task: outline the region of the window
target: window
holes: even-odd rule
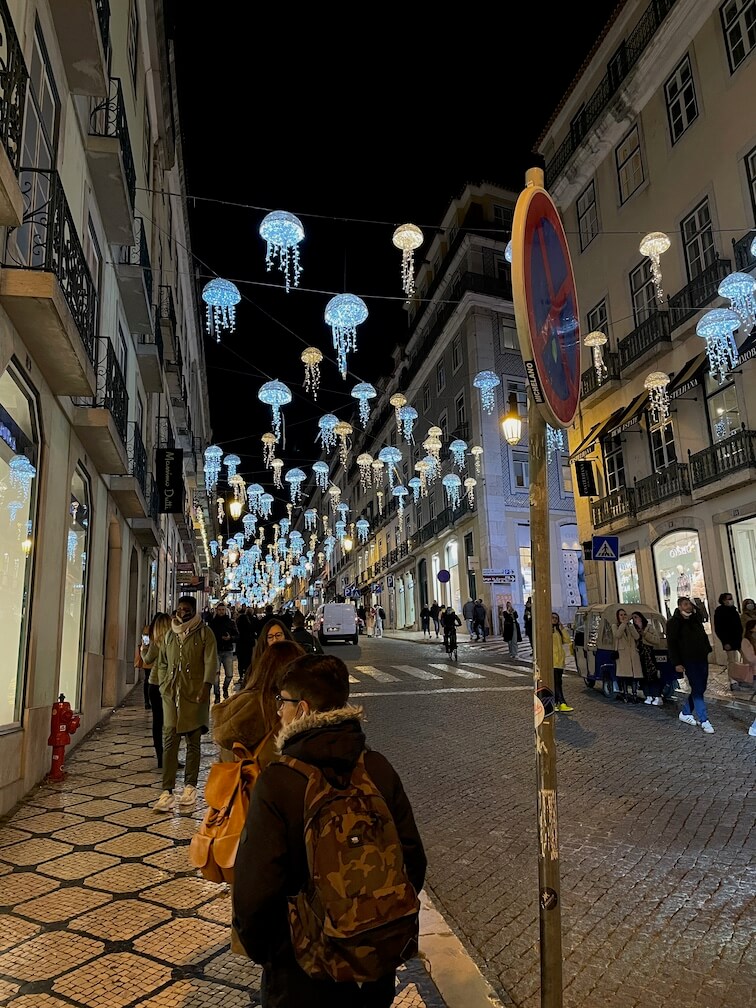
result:
[[[698,116],[698,112],[695,89],[689,57],[686,55],[665,84],[665,96],[672,143],[676,143],[688,127]]]
[[[606,492],[608,494],[621,489],[625,487],[625,475],[621,436],[616,434],[615,436],[604,439],[603,446]]]
[[[128,61],[132,84],[136,93],[138,58],[139,36],[139,27],[138,14],[136,0],[132,0],[129,6],[128,23],[128,32],[127,41]]]
[[[572,468],[569,462],[563,462],[561,466],[562,491],[564,496],[569,496],[573,494]]]
[[[441,428],[442,432],[441,438],[444,442],[448,441],[448,417],[446,412],[444,412],[439,420],[438,425]]]
[[[453,244],[458,234],[458,226],[456,222],[450,225],[448,233],[448,243],[450,249]]]
[[[647,259],[630,274],[630,287],[634,321],[636,327],[644,321],[657,310],[656,293],[650,263]]]
[[[529,463],[527,453],[519,451],[512,451],[512,467],[514,482],[514,488],[517,490],[528,490],[529,486]]]
[[[143,168],[145,180],[145,186],[150,189],[151,175],[151,166],[152,162],[151,155],[151,124],[148,101],[145,101],[144,109],[143,130]]]
[[[501,236],[502,240],[511,238],[513,219],[513,207],[495,204],[493,206],[493,215],[496,226],[501,229],[503,233]]]
[[[663,423],[655,423],[650,419],[649,431],[651,446],[652,464],[653,470],[656,472],[677,461],[672,421],[668,420]]]
[[[428,502],[429,506],[429,522],[435,517],[436,511],[436,507],[435,494],[430,493]]]
[[[528,403],[527,390],[524,381],[508,378],[506,382],[507,396],[505,406],[508,406],[509,394],[516,393],[518,409],[523,422],[527,417]]]
[[[735,70],[743,61],[756,45],[756,0],[730,0],[721,7],[721,13],[724,36],[731,71]]]
[[[422,390],[422,394],[423,412],[425,413],[429,412],[431,399],[430,398],[430,387],[428,383],[424,383]]]
[[[502,352],[509,350],[519,350],[519,344],[516,326],[511,319],[502,319],[500,327],[500,348]]]
[[[464,393],[461,393],[455,401],[455,405],[456,427],[458,428],[466,423],[466,417],[465,398]]]
[[[456,335],[453,340],[452,345],[452,365],[453,371],[458,370],[462,363],[462,350],[461,339],[459,335]]]
[[[715,261],[717,256],[713,235],[712,225],[707,198],[683,221],[681,227],[685,260],[689,280],[693,280]]]
[[[644,180],[644,175],[638,127],[634,126],[617,148],[615,153],[620,199],[623,204],[640,186]]]
[[[102,257],[93,222],[91,216],[88,215],[87,227],[84,233],[83,248],[84,255],[96,290],[99,291],[101,278]]]
[[[707,395],[707,408],[713,443],[718,442],[741,430],[741,421],[735,385],[731,383],[721,387],[714,379],[707,375],[706,379]]]
[[[598,233],[598,217],[594,182],[592,180],[576,201],[578,227],[581,252],[586,248]]]
[[[123,378],[126,380],[127,374],[128,356],[128,352],[126,340],[123,328],[119,321],[118,326],[118,338],[114,347]]]
[[[587,332],[601,331],[609,338],[610,334],[606,300],[602,300],[593,308],[587,314]]]
[[[748,188],[750,196],[753,216],[756,220],[756,146],[746,156],[744,160],[745,165]]]
[[[440,392],[444,389],[446,384],[445,365],[442,359],[438,362],[436,370],[436,377],[437,391]]]

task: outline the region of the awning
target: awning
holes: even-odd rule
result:
[[[668,395],[670,399],[678,398],[697,386],[702,380],[708,361],[706,352],[704,350],[688,362],[668,386]]]
[[[754,327],[750,333],[745,339],[742,345],[739,349],[739,354],[737,364],[738,367],[756,356],[756,327]]]
[[[639,422],[642,413],[648,402],[648,392],[644,390],[635,397],[629,405],[610,418],[600,436],[614,436],[618,435]]]
[[[587,437],[583,439],[575,450],[570,456],[571,461],[577,460],[583,455],[588,454],[598,440],[598,432],[604,425],[605,421],[600,421],[594,425]]]

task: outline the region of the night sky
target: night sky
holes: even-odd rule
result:
[[[306,469],[320,456],[316,421],[327,411],[347,420],[356,404],[349,391],[360,380],[380,386],[391,367],[390,351],[408,335],[400,277],[401,254],[390,242],[395,227],[408,221],[420,226],[428,239],[415,255],[419,262],[447,207],[468,182],[489,181],[520,192],[527,168],[543,164],[530,151],[616,4],[595,3],[580,12],[582,44],[565,48],[575,10],[562,3],[551,17],[546,3],[538,22],[552,25],[544,41],[536,40],[523,13],[480,17],[468,29],[458,18],[445,25],[402,25],[402,6],[387,25],[370,24],[377,8],[363,8],[363,26],[304,21],[295,7],[263,8],[221,2],[199,22],[193,4],[176,4],[173,17],[188,210],[199,291],[215,275],[234,281],[242,294],[235,333],[205,342],[214,443],[243,459],[239,470],[247,482],[270,482],[262,463],[261,435],[271,429],[271,412],[256,396],[263,382],[276,378],[289,385],[295,398],[285,410],[286,444],[276,449],[287,469],[296,465]],[[265,244],[257,229],[269,210],[289,210],[304,224],[299,287],[286,294],[280,270],[266,271]],[[323,318],[327,300],[342,292],[358,294],[367,304],[370,316],[358,329],[358,350],[349,355],[347,380],[338,374],[330,329]],[[316,403],[304,390],[301,351],[311,344],[323,351],[321,389]]]

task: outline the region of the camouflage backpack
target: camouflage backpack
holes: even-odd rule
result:
[[[303,890],[289,901],[289,921],[292,944],[299,966],[313,978],[361,982],[379,979],[418,953],[419,901],[406,873],[402,848],[394,820],[382,796],[367,773],[362,753],[345,788],[333,787],[318,768],[285,755],[280,760],[308,778],[304,802],[304,840],[310,876]]]

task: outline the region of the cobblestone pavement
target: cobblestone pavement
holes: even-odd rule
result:
[[[557,753],[564,1008],[740,1008],[756,1005],[756,742],[748,733],[754,707],[708,696],[713,736],[678,721],[679,698],[661,708],[613,703],[572,673],[565,676],[565,692],[575,712],[557,717]],[[362,644],[357,660],[340,651],[354,670],[353,694],[366,707],[368,741],[389,755],[404,779],[429,853],[427,890],[504,1004],[535,1008],[540,1004],[535,768],[532,693],[516,681],[528,682],[531,670],[526,662],[512,662],[492,645],[460,646],[459,667],[447,666],[424,644],[387,638]],[[422,668],[434,671],[439,681],[402,681]]]
[[[149,713],[144,710],[140,685],[122,705],[71,754],[64,783],[43,784],[33,790],[0,825],[0,1004],[21,1008],[205,1008],[250,1008],[259,1004],[259,968],[229,950],[230,899],[228,887],[205,881],[187,862],[187,845],[205,809],[200,801],[193,814],[157,814],[149,807],[161,791],[151,741]],[[398,973],[396,1008],[444,1008],[444,1003],[423,964],[416,959]],[[217,750],[207,737],[203,747],[200,789]]]

